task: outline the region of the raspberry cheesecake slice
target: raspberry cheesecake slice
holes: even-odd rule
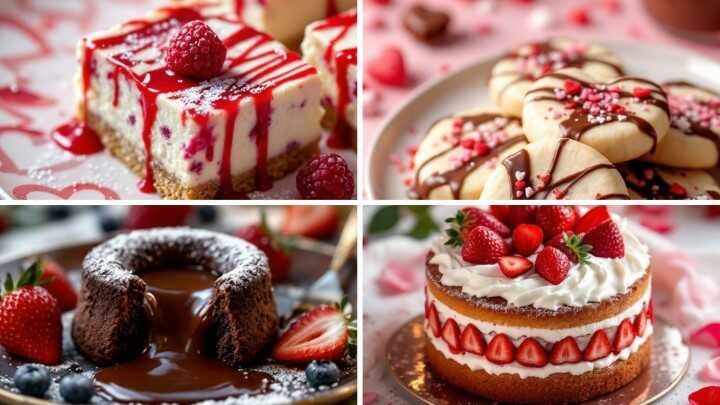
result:
[[[333,131],[327,143],[333,147],[346,147],[350,145],[356,145],[357,111],[357,10],[352,10],[347,12],[312,24],[307,27],[302,47],[304,58],[308,63],[316,67],[323,83],[323,88],[327,97],[325,102]]]
[[[182,199],[205,199],[240,196],[252,191],[269,189],[273,180],[291,172],[316,152],[321,132],[321,81],[315,68],[303,62],[298,54],[288,50],[280,43],[227,15],[218,13],[219,8],[208,5],[164,7],[145,17],[132,20],[110,30],[90,35],[79,43],[78,50],[81,66],[77,79],[79,98],[79,115],[110,151],[143,179],[140,186],[143,191],[156,191],[165,198]]]
[[[250,26],[268,34],[277,40],[293,48],[299,45],[306,26],[312,22],[326,18],[350,9],[356,7],[356,0],[222,0],[223,4]]]
[[[432,369],[450,384],[490,399],[506,402],[552,402],[583,401],[615,390],[635,379],[649,364],[653,328],[648,249],[630,232],[626,223],[610,216],[604,206],[595,207],[581,216],[575,207],[559,206],[492,206],[493,214],[474,207],[464,208],[451,220],[447,235],[436,240],[428,257],[426,271],[425,329],[429,362]]]

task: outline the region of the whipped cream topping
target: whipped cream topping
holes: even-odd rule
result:
[[[647,323],[643,336],[636,337],[630,345],[616,354],[612,353],[605,357],[594,361],[582,361],[577,363],[556,365],[549,363],[541,368],[527,367],[517,362],[501,365],[493,363],[483,356],[479,356],[471,353],[453,354],[443,340],[434,336],[427,321],[425,325],[426,334],[430,340],[431,344],[447,358],[468,367],[472,370],[482,370],[492,375],[507,374],[516,374],[522,379],[532,377],[544,378],[557,373],[569,373],[575,375],[580,375],[601,368],[605,368],[620,360],[626,360],[642,346],[653,333],[653,326],[651,322]]]
[[[632,285],[645,275],[650,262],[648,248],[631,232],[625,220],[614,219],[618,224],[624,240],[625,248],[625,256],[621,258],[601,258],[590,255],[586,264],[576,264],[570,270],[567,278],[557,285],[549,283],[533,270],[513,279],[506,277],[501,271],[498,264],[482,265],[471,264],[463,260],[459,249],[444,245],[446,237],[441,237],[434,240],[432,246],[433,257],[429,263],[437,265],[442,276],[440,282],[445,286],[460,287],[464,293],[481,298],[500,297],[506,300],[509,306],[531,306],[542,309],[555,310],[563,306],[580,307],[606,299],[627,292]],[[528,259],[535,262],[535,254]]]

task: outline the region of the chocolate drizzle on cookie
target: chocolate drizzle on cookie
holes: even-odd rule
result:
[[[591,63],[602,64],[614,70],[618,76],[624,75],[623,67],[599,57],[610,54],[605,52],[589,56],[585,47],[574,50],[573,46],[584,45],[571,43],[569,47],[559,47],[553,39],[541,42],[536,42],[525,45],[530,48],[530,53],[520,53],[518,48],[504,55],[503,59],[510,59],[517,60],[521,63],[527,63],[531,61],[536,65],[539,70],[536,74],[520,67],[516,70],[506,71],[495,73],[491,77],[512,76],[518,75],[500,89],[498,98],[502,98],[507,89],[520,82],[526,81],[531,82],[546,74],[559,69],[575,67],[582,68]]]
[[[478,153],[454,167],[442,172],[433,173],[421,181],[420,174],[425,167],[432,162],[451,153],[459,148],[463,148],[458,138],[458,143],[439,152],[420,164],[416,170],[414,184],[408,193],[411,198],[422,199],[428,199],[432,190],[446,185],[450,187],[454,199],[459,199],[466,179],[469,175],[490,160],[497,157],[503,152],[518,143],[526,141],[524,135],[517,135],[508,137],[493,145],[484,153]],[[505,122],[496,129],[502,132],[513,122],[519,125],[520,121],[518,118],[495,113],[482,113],[472,116],[464,116],[455,118],[460,125],[470,122],[475,126],[486,124],[499,118]]]
[[[509,186],[512,191],[512,198],[520,200],[533,199],[546,199],[552,193],[556,199],[564,199],[574,186],[587,176],[596,171],[604,169],[614,170],[615,166],[609,163],[602,163],[589,166],[581,170],[556,180],[555,174],[564,149],[569,140],[564,138],[559,140],[551,162],[550,168],[547,172],[534,175],[531,171],[530,155],[525,148],[509,156],[502,162],[507,172],[510,180]],[[629,199],[629,196],[621,194],[598,194],[595,199]],[[535,176],[537,185],[533,187],[533,180]]]
[[[628,188],[640,195],[642,198],[650,200],[683,200],[692,198],[685,187],[678,183],[669,183],[662,175],[658,167],[654,164],[638,161],[630,161],[617,166]],[[706,190],[701,196],[716,200],[720,198],[720,193],[713,190]]]
[[[657,84],[644,79],[632,77],[622,77],[606,84],[594,84],[563,73],[553,73],[545,76],[565,81],[565,88],[551,87],[541,87],[528,91],[526,103],[541,101],[552,101],[564,104],[565,108],[572,110],[570,115],[560,123],[564,137],[576,140],[580,140],[585,133],[595,127],[614,122],[631,122],[643,133],[652,139],[653,144],[650,152],[654,151],[657,145],[658,136],[653,126],[648,122],[617,102],[622,99],[634,99],[643,104],[654,106],[663,110],[669,115],[669,109],[665,94]],[[620,89],[617,84],[626,81],[641,82],[651,88],[636,88],[637,93],[633,93]],[[591,97],[598,100],[588,101],[580,96],[586,91],[591,91]],[[549,92],[553,95],[532,96],[540,92]]]
[[[685,81],[674,81],[667,82],[662,85],[668,95],[669,104],[670,104],[671,127],[676,129],[687,136],[698,136],[706,139],[714,143],[718,156],[718,160],[716,165],[720,167],[720,134],[711,128],[715,127],[720,127],[720,94],[708,89],[693,84]],[[703,100],[691,95],[673,94],[672,87],[684,87],[698,90],[713,95],[714,99]]]

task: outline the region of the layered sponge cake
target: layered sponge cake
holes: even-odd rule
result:
[[[624,221],[609,215],[605,207],[595,207],[583,215],[574,207],[552,206],[497,206],[491,213],[473,207],[465,208],[447,222],[451,225],[446,235],[435,240],[427,260],[426,279],[425,327],[428,359],[432,370],[453,385],[490,399],[513,402],[550,402],[581,401],[616,390],[638,376],[649,364],[653,328],[648,249],[632,234]]]
[[[215,5],[179,5],[160,9],[145,17],[129,21],[108,31],[93,34],[79,42],[78,53],[81,65],[77,80],[80,116],[99,136],[103,144],[138,175],[142,177],[141,190],[156,191],[165,198],[190,199],[209,199],[268,189],[272,181],[292,171],[316,152],[321,133],[320,121],[323,113],[321,81],[315,68],[303,62],[300,56],[269,36],[253,29]],[[191,21],[201,21],[218,37],[226,51],[220,73],[214,77],[199,79],[181,75],[169,68],[166,56],[171,40]]]

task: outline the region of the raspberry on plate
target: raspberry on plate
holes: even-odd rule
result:
[[[178,74],[198,79],[209,79],[220,74],[224,63],[227,51],[223,43],[209,26],[201,21],[196,20],[186,23],[168,45],[165,58],[169,68]]]
[[[342,157],[334,153],[330,153],[317,156],[305,164],[298,172],[296,181],[298,190],[304,199],[351,199],[355,190],[355,184],[353,174],[346,162]]]

